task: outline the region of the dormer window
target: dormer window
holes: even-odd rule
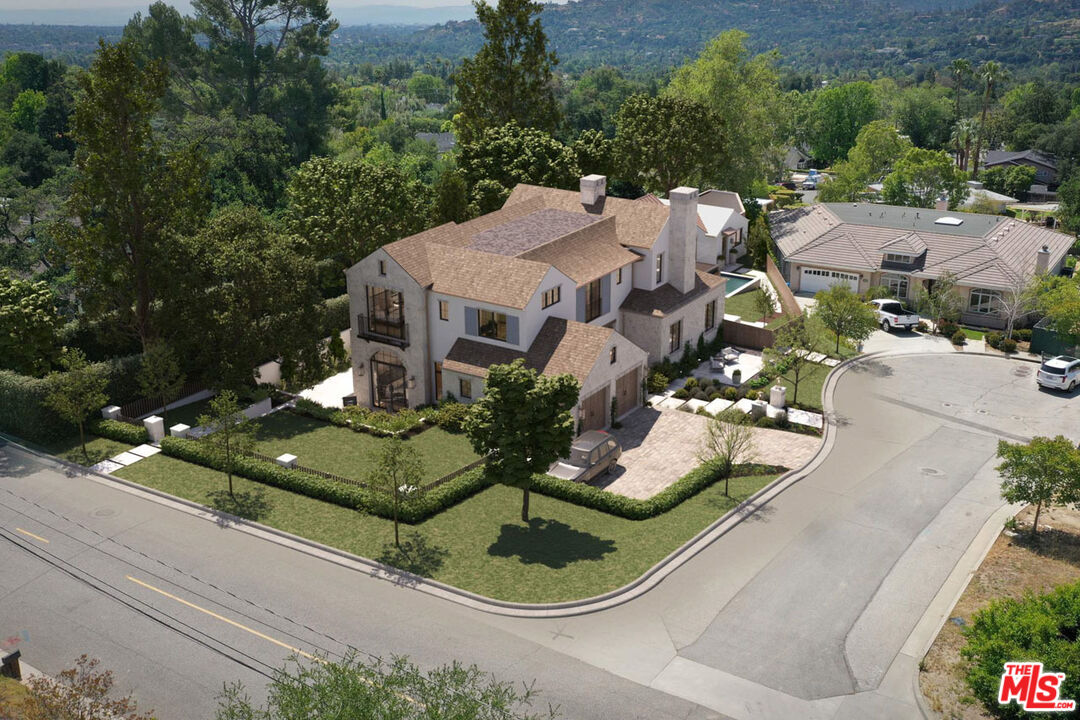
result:
[[[886,262],[890,262],[902,264],[909,264],[913,261],[910,255],[891,253],[885,253],[884,258]]]

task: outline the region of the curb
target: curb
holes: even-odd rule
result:
[[[791,470],[758,491],[709,525],[635,579],[623,586],[593,597],[556,603],[536,604],[497,600],[417,575],[271,527],[212,509],[194,502],[105,473],[101,473],[56,457],[30,449],[16,442],[11,443],[25,452],[58,463],[94,480],[212,522],[228,521],[234,529],[354,570],[361,570],[372,576],[490,614],[527,618],[567,617],[584,615],[612,608],[642,596],[752,514],[747,509],[756,510],[802,479],[824,461],[835,443],[834,414],[832,397],[839,377],[851,367],[861,362],[882,357],[948,355],[944,353],[917,352],[913,353],[883,351],[861,355],[843,361],[829,372],[822,391],[824,419],[822,441],[814,455],[800,468]],[[982,353],[970,353],[1008,359],[1004,356]]]

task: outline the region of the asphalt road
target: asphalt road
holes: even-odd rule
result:
[[[10,449],[0,451],[0,638],[17,637],[28,661],[49,673],[68,667],[80,652],[90,652],[116,671],[120,683],[167,720],[211,717],[222,681],[241,680],[259,697],[267,675],[294,648],[337,655],[350,646],[379,654],[404,653],[426,666],[461,658],[508,680],[532,679],[568,718],[916,717],[916,710],[889,669],[919,618],[987,518],[1000,507],[993,457],[997,439],[1061,433],[1080,438],[1080,399],[1035,389],[1031,364],[956,353],[869,360],[840,377],[835,396],[835,443],[821,465],[704,550],[648,594],[622,606],[580,617],[529,620],[488,615],[346,569],[64,471]]]

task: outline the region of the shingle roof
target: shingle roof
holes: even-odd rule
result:
[[[508,363],[524,357],[526,366],[548,376],[570,373],[581,383],[587,378],[614,331],[612,329],[556,318],[548,318],[527,352],[523,353],[513,349],[459,337],[443,360],[442,369],[485,378],[491,365]]]
[[[773,235],[786,261],[844,269],[872,271],[882,269],[884,252],[897,252],[896,247],[927,247],[915,266],[906,269],[918,277],[936,277],[950,271],[966,284],[1008,289],[1034,273],[1037,252],[1044,244],[1050,248],[1052,266],[1060,260],[1073,242],[1069,236],[1038,226],[999,216],[962,213],[963,224],[958,226],[938,225],[935,221],[947,213],[891,206],[827,204],[778,212],[769,219]],[[916,229],[904,228],[903,222],[914,222]]]
[[[641,257],[619,245],[616,230],[616,218],[606,217],[520,255],[521,258],[551,264],[572,279],[579,287],[629,264],[639,261]]]
[[[618,240],[622,245],[647,249],[652,247],[668,219],[669,209],[661,203],[610,197],[606,196],[590,206],[581,205],[579,192],[521,184],[513,189],[503,208],[509,208],[523,202],[539,200],[544,207],[605,217],[615,215]]]
[[[532,249],[585,227],[601,220],[601,218],[580,213],[574,213],[556,209],[544,208],[478,233],[473,236],[469,247],[476,250],[510,256],[522,255]]]
[[[432,279],[431,289],[435,292],[523,310],[550,269],[548,264],[476,251],[466,248],[434,244],[429,244],[427,249]]]
[[[1052,169],[1056,170],[1057,166],[1056,159],[1049,155],[1033,149],[1012,152],[1006,151],[988,151],[985,158],[984,165],[988,167],[1004,163],[1014,163],[1021,160],[1028,160],[1045,166]]]
[[[639,289],[632,289],[619,309],[624,311],[662,317],[686,305],[712,290],[727,283],[724,277],[696,270],[695,287],[691,292],[684,294],[668,283],[650,291]]]

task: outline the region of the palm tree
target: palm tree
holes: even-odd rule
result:
[[[956,161],[959,168],[965,172],[968,170],[968,165],[970,157],[971,145],[976,133],[976,126],[973,120],[969,118],[963,118],[956,122],[953,129],[951,139],[956,149]]]
[[[995,85],[1000,84],[1004,79],[1007,73],[1004,67],[994,61],[988,61],[979,69],[979,75],[983,80],[985,88],[979,129],[976,139],[976,144],[973,161],[972,174],[972,179],[977,179],[983,141],[986,133],[986,120],[989,107]]]
[[[954,119],[959,120],[961,116],[960,109],[960,100],[963,87],[963,80],[972,74],[972,68],[970,63],[967,59],[957,58],[948,66],[954,80],[955,90]],[[956,145],[956,151],[958,162],[961,152],[960,145]]]

